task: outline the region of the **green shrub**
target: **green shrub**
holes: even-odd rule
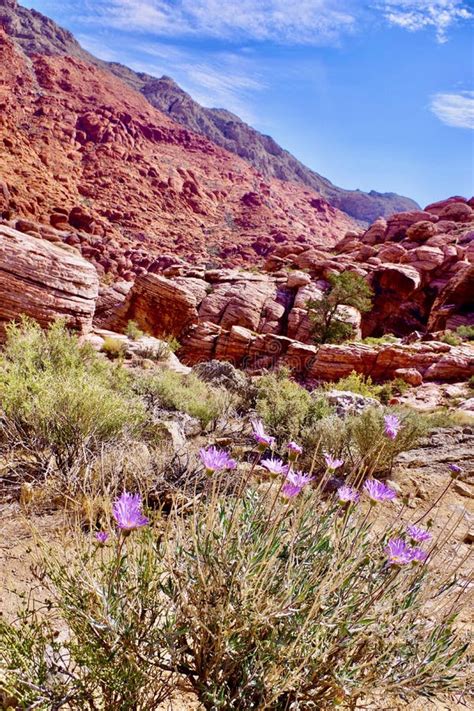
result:
[[[459,346],[462,342],[462,338],[453,331],[448,329],[440,337],[440,341],[448,344],[452,346]]]
[[[138,379],[136,384],[137,392],[145,398],[151,407],[157,407],[184,412],[200,420],[202,426],[206,427],[231,410],[233,405],[233,398],[224,388],[215,388],[205,383],[192,373],[184,375],[171,371],[163,371],[149,376],[143,376]]]
[[[102,344],[101,351],[107,355],[112,360],[120,358],[124,356],[125,352],[125,346],[123,342],[119,339],[107,336]]]
[[[385,435],[384,415],[388,413],[379,407],[367,409],[360,414],[347,416],[343,420],[335,415],[323,418],[311,426],[303,429],[300,441],[305,451],[301,462],[303,467],[310,468],[315,464],[322,467],[324,463],[324,452],[329,452],[351,463],[353,471],[362,479],[370,475],[388,473],[391,469],[394,460],[398,454],[414,447],[417,443],[429,430],[428,422],[418,414],[408,410],[396,412],[400,417],[402,425],[399,433],[395,440],[388,439]]]
[[[468,382],[469,388],[473,390],[474,390],[474,375],[472,376],[471,376]]]
[[[352,334],[352,326],[339,317],[339,308],[344,305],[353,307],[362,312],[368,312],[372,306],[373,291],[364,278],[352,271],[346,271],[339,274],[334,274],[329,277],[330,289],[318,300],[310,300],[307,305],[308,311],[313,328],[313,336],[316,343],[339,343],[350,338]]]
[[[0,430],[8,447],[17,449],[44,463],[52,454],[58,467],[65,473],[74,463],[84,460],[88,453],[96,451],[105,443],[138,431],[145,422],[145,409],[135,396],[131,395],[129,377],[122,368],[113,366],[99,358],[90,347],[81,347],[76,336],[68,334],[62,322],[55,323],[45,332],[35,323],[25,320],[20,325],[7,325],[7,340],[0,358]]]
[[[456,333],[462,340],[473,341],[474,341],[474,326],[469,326],[465,325],[467,326],[460,326],[456,329]]]
[[[276,372],[262,376],[257,383],[257,391],[256,408],[257,412],[264,422],[274,433],[280,443],[284,443],[290,440],[296,440],[300,437],[301,431],[323,416],[329,414],[331,408],[323,398],[315,398],[304,388],[290,378],[288,370],[283,368]]]
[[[342,708],[355,709],[359,702],[370,705],[376,695],[384,695],[388,704],[395,694],[407,702],[421,695],[428,699],[447,693],[469,689],[468,644],[456,629],[452,610],[466,586],[458,590],[455,574],[444,569],[439,583],[431,571],[432,560],[439,554],[445,567],[445,553],[434,548],[428,563],[389,564],[387,545],[400,538],[407,547],[406,523],[396,515],[381,534],[377,522],[386,506],[403,512],[402,503],[369,505],[364,494],[362,503],[343,507],[335,496],[324,499],[309,485],[292,498],[281,501],[279,484],[273,481],[265,492],[247,485],[235,499],[221,496],[217,474],[206,497],[195,497],[190,515],[177,499],[166,519],[128,535],[111,533],[104,547],[83,538],[59,554],[44,547],[44,561],[35,569],[48,593],[48,603],[37,613],[26,607],[11,624],[0,617],[0,660],[3,688],[19,708],[61,708],[88,709],[119,709],[123,711],[156,711],[179,680],[185,680],[204,709],[266,709],[276,711]],[[67,635],[57,636],[56,628],[69,630]]]
[[[384,345],[398,342],[399,339],[391,333],[387,333],[382,336],[378,337],[374,337],[370,336],[366,337],[361,340],[361,343],[368,345]]]
[[[137,340],[146,334],[142,331],[139,327],[136,321],[132,320],[129,320],[125,329],[125,333],[129,338],[133,340]]]
[[[349,375],[340,379],[335,383],[327,384],[325,388],[330,389],[353,392],[368,397],[376,398],[383,404],[387,404],[393,396],[402,394],[407,391],[409,386],[406,382],[399,378],[380,384],[375,384],[370,376],[365,376],[354,371]]]
[[[352,371],[349,375],[339,379],[337,382],[325,384],[326,389],[331,390],[349,391],[367,397],[378,398],[382,386],[374,384],[371,377]]]
[[[171,335],[166,335],[161,338],[167,343],[169,349],[172,353],[176,353],[181,347],[181,343],[177,340],[175,336]]]

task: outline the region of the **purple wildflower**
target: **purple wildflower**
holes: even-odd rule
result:
[[[452,463],[449,466],[451,473],[452,478],[457,478],[458,475],[462,473],[462,468],[456,464]]]
[[[200,449],[199,453],[201,461],[205,468],[207,473],[211,474],[225,470],[234,470],[237,466],[237,462],[229,456],[229,454],[223,450],[220,450],[213,446],[212,446],[207,449],[203,448]]]
[[[414,525],[409,525],[406,530],[411,539],[417,543],[421,543],[426,542],[431,540],[432,536],[427,530],[421,527]]]
[[[301,492],[305,485],[309,483],[313,479],[310,475],[300,471],[289,470],[286,478],[286,482],[282,489],[282,494],[287,498],[292,498],[296,496]]]
[[[389,560],[389,563],[393,565],[405,565],[411,563],[413,560],[413,549],[401,538],[397,538],[395,539],[390,539],[384,550]]]
[[[345,460],[335,458],[327,452],[323,452],[327,468],[334,471],[335,470],[343,465],[344,461]]]
[[[113,515],[118,526],[124,533],[128,533],[138,528],[145,526],[149,523],[149,519],[144,516],[141,510],[142,503],[140,494],[133,495],[125,491],[114,503],[113,508]]]
[[[99,532],[95,533],[95,538],[98,543],[102,545],[105,544],[109,537],[109,534],[105,531],[97,531]]]
[[[259,420],[252,420],[252,425],[254,437],[261,451],[264,451],[268,448],[273,448],[275,444],[275,438],[267,434],[264,429],[263,423]]]
[[[386,501],[390,501],[396,498],[396,492],[385,484],[384,483],[374,479],[367,479],[364,484],[363,489],[373,503]]]
[[[289,466],[281,460],[276,458],[271,457],[261,461],[261,465],[267,469],[271,474],[278,475],[288,475]]]
[[[287,444],[287,448],[289,452],[289,457],[290,461],[295,461],[299,455],[301,455],[303,451],[302,447],[295,442],[291,441]]]
[[[428,557],[428,553],[422,549],[418,547],[411,549],[410,554],[411,558],[411,562],[416,563],[424,563]]]
[[[357,490],[347,485],[342,485],[344,486],[339,487],[337,491],[337,495],[341,504],[356,503],[359,501],[360,496]]]
[[[391,440],[395,440],[399,431],[401,425],[400,420],[397,415],[389,414],[384,417],[385,427],[385,433]]]

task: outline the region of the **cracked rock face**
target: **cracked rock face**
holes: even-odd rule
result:
[[[57,318],[64,318],[70,326],[84,333],[90,330],[100,283],[95,268],[74,249],[54,244],[0,225],[0,331],[6,322],[25,314],[35,319],[42,325],[47,325]]]

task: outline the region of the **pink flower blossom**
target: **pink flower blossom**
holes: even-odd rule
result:
[[[100,531],[95,533],[95,538],[99,544],[105,544],[109,537],[109,534],[105,531]]]
[[[335,458],[330,454],[326,452],[323,452],[327,468],[334,471],[335,470],[340,467],[344,464],[344,460]]]
[[[396,492],[385,484],[384,483],[374,479],[367,479],[363,486],[364,491],[373,503],[388,501],[393,501],[396,497]]]
[[[429,541],[433,538],[430,532],[423,528],[415,525],[409,525],[406,530],[411,539],[417,543],[421,543]]]
[[[220,450],[213,446],[206,448],[201,448],[199,452],[200,458],[208,474],[212,474],[216,472],[227,470],[234,470],[237,466],[237,462],[229,456],[229,454],[223,450]]]
[[[144,516],[141,510],[142,506],[141,496],[139,494],[133,495],[125,491],[113,504],[113,515],[118,526],[125,534],[139,528],[145,526],[149,523],[149,519]]]
[[[261,465],[267,469],[271,473],[275,475],[287,475],[289,468],[289,466],[280,459],[270,457],[261,461]]]
[[[275,438],[271,436],[266,433],[262,422],[259,420],[253,420],[251,423],[252,425],[254,437],[261,451],[265,451],[265,449],[269,448],[273,448],[275,444]]]
[[[394,539],[390,539],[384,550],[388,558],[390,564],[395,565],[405,565],[411,563],[413,559],[412,556],[412,548],[401,538]]]
[[[289,452],[289,458],[293,461],[300,455],[302,454],[303,450],[303,448],[295,442],[291,441],[287,444],[287,448]]]
[[[310,475],[300,471],[289,470],[286,477],[286,481],[282,489],[282,494],[287,498],[292,498],[298,495],[307,484],[314,479]]]
[[[400,420],[398,416],[393,414],[389,414],[384,417],[385,427],[385,433],[390,439],[395,440],[398,434],[399,430],[401,426]]]
[[[347,485],[342,485],[344,486],[339,487],[337,491],[337,495],[341,504],[354,503],[358,503],[360,496],[357,490]]]

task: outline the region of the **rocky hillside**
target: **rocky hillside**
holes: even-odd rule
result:
[[[201,106],[168,77],[155,80],[143,79],[144,83],[141,90],[151,103],[178,122],[197,132],[204,134],[215,143],[235,153],[253,165],[266,177],[274,177],[281,180],[300,183],[315,190],[332,205],[337,207],[359,221],[370,222],[381,216],[388,216],[394,213],[418,208],[417,203],[411,199],[392,193],[380,193],[373,190],[369,194],[359,190],[345,190],[334,185],[326,178],[311,170],[295,158],[292,154],[285,150],[270,136],[261,134],[232,113],[223,109],[207,108]]]
[[[191,131],[204,135],[214,143],[239,156],[248,162],[267,180],[274,178],[303,185],[317,192],[332,205],[359,221],[368,223],[381,216],[387,216],[397,212],[411,210],[419,206],[412,200],[393,193],[365,192],[357,190],[345,190],[334,185],[327,179],[306,167],[287,151],[282,148],[269,136],[263,135],[244,122],[240,118],[225,110],[204,108],[196,102],[171,79],[167,77],[157,79],[148,75],[134,72],[123,65],[105,62],[94,57],[83,49],[69,32],[56,25],[53,21],[34,10],[28,10],[17,5],[16,0],[0,0],[0,23],[29,56],[35,53],[50,55],[69,55],[107,69],[134,88],[141,91],[151,104]]]
[[[180,126],[150,105],[143,96],[111,73],[87,62],[84,58],[67,55],[32,54],[30,58],[9,35],[0,29],[0,63],[3,72],[0,87],[0,216],[14,228],[18,219],[31,221],[23,230],[37,232],[41,223],[43,236],[81,247],[82,255],[95,262],[100,274],[129,278],[146,270],[158,256],[168,251],[192,261],[232,265],[260,261],[274,244],[284,242],[331,246],[354,224],[349,217],[320,198],[318,194],[297,184],[265,179],[251,166],[203,137]],[[44,229],[44,225],[59,230],[59,234]],[[65,45],[73,40],[65,34]]]

